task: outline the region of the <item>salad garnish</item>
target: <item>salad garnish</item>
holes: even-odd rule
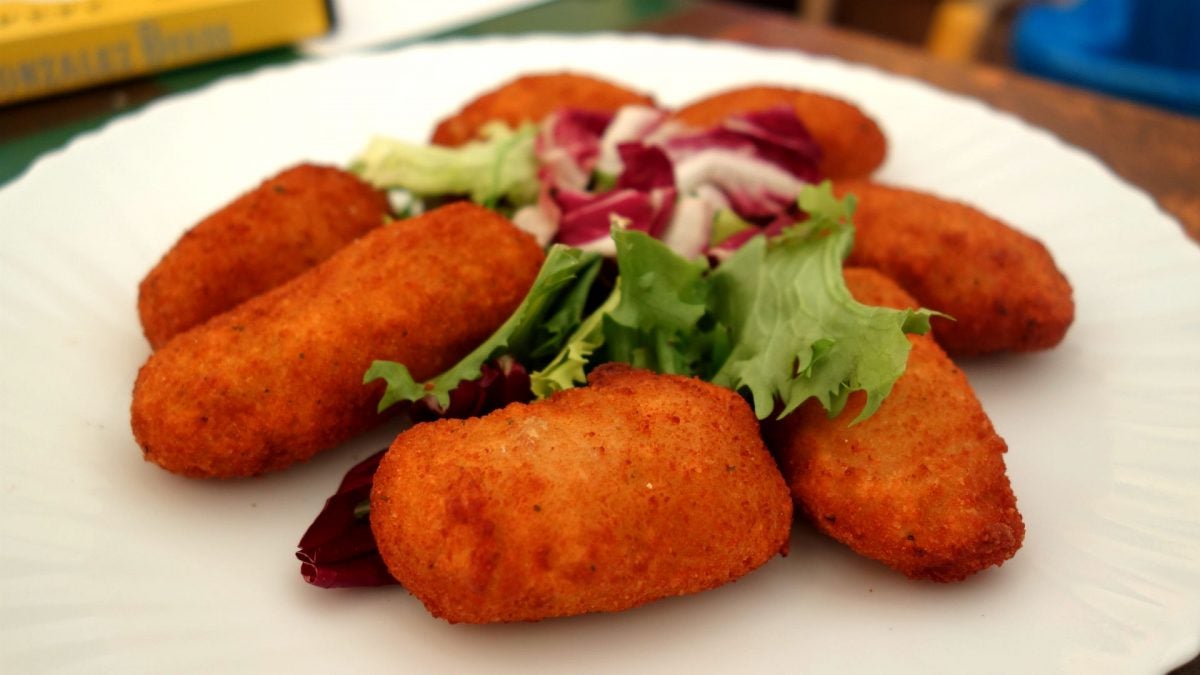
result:
[[[796,221],[795,196],[801,188],[819,180],[820,149],[794,111],[785,106],[734,116],[712,129],[695,129],[670,120],[668,111],[642,106],[626,106],[615,113],[562,109],[536,126],[529,123],[515,130],[498,123],[485,127],[484,139],[454,149],[376,137],[351,164],[351,170],[378,187],[401,192],[421,203],[461,195],[511,216],[517,226],[533,234],[544,247],[556,242],[613,257],[615,244],[609,233],[612,214],[626,220],[625,228],[647,232],[686,258],[726,254],[747,238],[729,239],[729,225],[740,224],[779,228]]]
[[[853,300],[845,284],[841,268],[854,243],[854,196],[837,199],[828,181],[815,186],[820,150],[790,108],[772,109],[729,119],[721,127],[700,131],[672,123],[664,110],[633,106],[613,114],[563,110],[537,126],[489,128],[485,139],[456,149],[432,148],[376,138],[351,168],[378,186],[400,191],[422,203],[459,195],[504,212],[549,247],[543,267],[521,305],[491,337],[446,372],[418,383],[404,364],[376,360],[364,375],[364,382],[383,381],[386,385],[378,410],[404,405],[413,421],[479,415],[516,401],[524,402],[586,383],[587,372],[603,362],[619,361],[660,372],[698,377],[742,393],[760,419],[783,416],[813,398],[835,417],[853,391],[865,391],[866,403],[854,424],[873,414],[903,372],[911,346],[905,334],[927,332],[932,311],[870,307]],[[391,583],[368,528],[370,483],[383,451],[354,467],[300,543],[304,579],[323,588]]]
[[[828,183],[802,190],[797,205],[808,216],[771,239],[758,233],[718,265],[711,266],[707,258],[687,259],[645,233],[630,228],[618,218],[612,230],[618,276],[606,299],[585,315],[583,311],[598,269],[599,256],[560,245],[552,246],[542,270],[522,305],[495,334],[451,369],[426,383],[415,382],[403,364],[377,360],[363,378],[387,382],[380,411],[399,401],[418,401],[430,396],[444,405],[452,388],[479,376],[481,364],[505,354],[529,368],[533,392],[539,397],[584,383],[586,371],[602,362],[617,361],[660,372],[700,377],[745,394],[760,419],[788,414],[808,398],[817,398],[832,416],[841,411],[851,391],[863,390],[869,399],[858,420],[872,415],[903,371],[910,346],[905,334],[927,332],[930,310],[898,310],[861,305],[851,297],[842,277],[842,263],[853,244],[853,198],[837,199]]]

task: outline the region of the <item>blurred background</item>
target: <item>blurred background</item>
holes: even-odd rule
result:
[[[737,0],[744,3],[797,14],[805,19],[870,34],[922,48],[941,59],[996,65],[1191,115],[1200,115],[1200,0]]]
[[[460,35],[537,30],[580,31],[627,26],[697,4],[700,0],[439,0],[433,4],[387,0],[27,0],[16,2],[0,0],[0,104],[144,75],[291,45],[291,54],[277,53],[280,58],[315,57],[450,34]],[[1006,68],[1200,117],[1200,0],[724,0],[909,45],[944,60]],[[126,52],[111,50],[115,25],[128,34]]]
[[[981,0],[946,3],[942,0],[735,0],[741,4],[758,6],[784,12],[793,12],[805,19],[870,34],[916,47],[936,47],[943,57],[958,60],[976,60],[1002,66],[1011,64],[1008,47],[1012,26],[1019,9],[1031,3],[1001,0]]]

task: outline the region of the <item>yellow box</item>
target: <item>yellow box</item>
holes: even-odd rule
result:
[[[45,0],[38,2],[0,2],[0,105],[16,101],[286,44],[330,31],[333,18],[325,0]]]

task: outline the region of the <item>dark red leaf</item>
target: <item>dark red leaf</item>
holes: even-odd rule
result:
[[[316,586],[326,588],[371,587],[398,583],[391,575],[380,557],[376,554],[372,556],[364,556],[341,562],[316,565],[304,561],[301,566],[301,574],[305,581]]]
[[[658,188],[672,188],[676,185],[672,162],[661,147],[645,145],[639,142],[628,142],[618,146],[618,153],[622,161],[623,169],[616,183],[617,189],[627,188],[645,192]]]
[[[809,182],[815,182],[821,178],[817,167],[822,155],[821,149],[808,130],[790,106],[780,106],[733,117],[724,123],[724,128],[751,141],[761,157],[787,170],[795,176]]]
[[[325,588],[376,586],[395,583],[379,554],[369,523],[369,503],[373,477],[387,449],[374,453],[350,469],[341,482],[336,493],[327,499],[324,507],[302,537],[296,555],[301,562],[301,575],[308,583]],[[481,415],[515,401],[529,401],[532,397],[528,371],[512,357],[501,357],[483,366],[479,380],[462,383],[451,392],[451,403],[442,411],[434,402],[427,400],[414,405],[411,410],[414,420]]]

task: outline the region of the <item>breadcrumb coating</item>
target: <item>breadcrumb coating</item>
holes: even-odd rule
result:
[[[377,423],[382,384],[363,385],[363,374],[376,358],[404,363],[418,381],[432,377],[457,362],[505,321],[525,296],[542,263],[543,252],[533,239],[493,212],[463,201],[374,230],[313,269],[178,336],[152,355],[140,371],[133,391],[132,429],[147,459],[172,472],[198,477],[238,477],[281,469],[341,443]]]
[[[840,195],[855,194],[859,202],[853,219],[856,227],[855,245],[846,264],[877,269],[895,281],[924,306],[950,315],[954,320],[933,318],[934,336],[947,352],[959,356],[1008,351],[1031,351],[1051,348],[1061,342],[1074,318],[1073,289],[1044,244],[974,207],[913,190],[891,187],[867,181],[838,181],[834,190]]]
[[[145,335],[155,350],[170,338],[292,278],[324,260],[351,241],[384,223],[388,210],[387,196],[350,174],[334,167],[303,164],[284,170],[201,221],[185,233],[140,283],[138,309]]]
[[[370,521],[381,553],[393,575],[435,615],[451,622],[479,623],[521,621],[628,609],[654,600],[711,589],[741,577],[786,548],[793,510],[787,489],[761,439],[757,422],[747,403],[731,391],[698,380],[650,373],[614,363],[595,369],[587,387],[565,391],[531,404],[514,404],[481,418],[425,423],[399,435],[375,475]]]
[[[465,105],[461,111],[439,122],[432,135],[431,141],[436,145],[457,146],[478,138],[482,126],[493,121],[502,121],[513,128],[525,122],[538,122],[559,109],[567,107],[606,112],[612,112],[626,105],[654,106],[654,100],[651,96],[593,76],[569,72],[556,72],[524,75],[480,95]]]
[[[910,336],[912,347],[906,370],[874,416],[854,426],[849,424],[860,412],[864,399],[858,392],[839,416],[831,420],[819,404],[811,400],[783,420],[764,425],[766,441],[778,459],[798,508],[818,529],[860,553],[912,578],[954,582],[1013,557],[1026,533],[1006,471],[1003,456],[1007,450],[962,373],[930,336]],[[915,308],[915,301],[891,281],[876,271],[846,269],[846,280],[855,298],[867,305]]]

